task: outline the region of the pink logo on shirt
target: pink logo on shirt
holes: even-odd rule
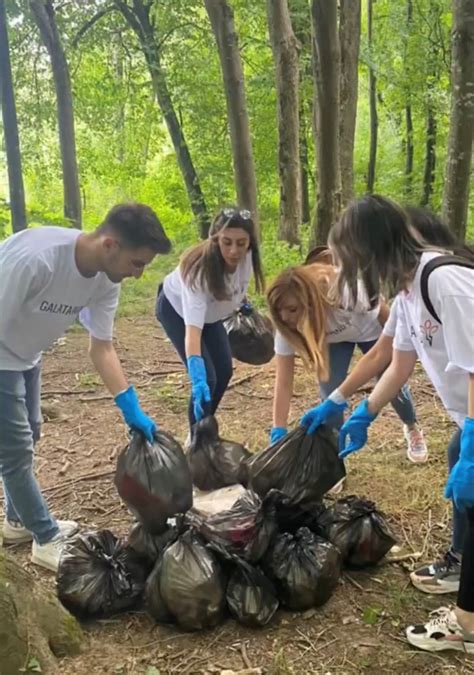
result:
[[[428,319],[420,327],[421,332],[426,340],[430,346],[432,346],[434,334],[437,332],[439,327]]]

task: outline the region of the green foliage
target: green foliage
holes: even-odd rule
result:
[[[147,203],[155,208],[174,243],[173,255],[157,260],[139,284],[125,284],[121,312],[148,311],[158,283],[177,261],[180,253],[197,240],[197,225],[192,216],[183,182],[163,115],[154,98],[147,63],[136,36],[118,10],[110,11],[92,25],[94,14],[105,7],[104,0],[72,1],[56,5],[56,17],[70,67],[74,99],[76,135],[85,229],[95,227],[114,203],[131,199]],[[431,206],[440,209],[449,118],[451,6],[449,0],[379,0],[374,4],[372,64],[377,77],[379,134],[375,189],[403,202],[419,203],[423,191],[427,112],[430,107],[437,121],[435,178]],[[235,201],[231,148],[221,70],[215,42],[202,0],[174,0],[164,3],[154,0],[151,15],[167,85],[179,119],[211,214],[222,204]],[[13,70],[29,219],[31,225],[54,224],[67,225],[62,215],[63,198],[54,88],[49,60],[30,14],[27,0],[11,0],[7,3]],[[290,248],[276,238],[279,204],[276,101],[274,65],[269,40],[265,3],[231,0],[245,76],[245,85],[257,176],[262,233],[264,266],[269,280],[285,266],[302,261],[309,241],[309,229],[303,229],[301,248]],[[291,0],[289,6],[300,47],[302,128],[308,147],[310,200],[314,205],[314,143],[312,133],[313,81],[311,58],[311,18],[307,0]],[[355,194],[365,193],[369,145],[368,64],[366,4],[363,0],[357,124],[355,144]],[[412,106],[414,159],[411,180],[406,176],[406,105]],[[0,238],[9,232],[9,213],[5,202],[6,180],[0,183]],[[6,174],[4,156],[0,153],[0,175]],[[88,21],[90,28],[76,39]],[[406,12],[412,6],[411,21]]]

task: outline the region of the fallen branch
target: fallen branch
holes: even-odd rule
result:
[[[261,373],[263,371],[255,371],[233,382],[228,386],[227,390],[229,390],[252,379]]]
[[[55,485],[42,489],[42,493],[51,492],[57,489],[61,489],[65,487],[69,487],[83,481],[93,480],[113,475],[115,470],[109,470],[105,471],[91,474],[86,474],[78,477],[74,479],[67,480]]]
[[[420,559],[424,553],[420,552],[409,553],[400,555],[392,556],[386,556],[386,563],[395,563],[411,559],[416,560]]]

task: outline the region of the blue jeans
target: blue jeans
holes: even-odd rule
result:
[[[321,399],[324,400],[343,382],[347,375],[356,344],[352,342],[342,342],[329,344],[329,368],[330,374],[328,382],[320,382],[320,387]],[[410,425],[416,423],[416,415],[412,398],[410,392],[409,388],[406,384],[399,393],[398,396],[391,401],[393,407],[402,421],[406,424]],[[335,415],[328,420],[328,424],[337,430],[342,426],[344,419],[342,412]],[[373,346],[376,341],[370,341],[368,342],[356,343],[363,354],[367,353]]]
[[[34,445],[39,438],[41,426],[40,392],[41,384],[41,373],[40,364],[33,368],[24,372],[16,371],[0,371],[0,473],[4,487],[5,507],[5,515],[8,520],[19,522],[31,532],[38,543],[43,544],[51,540],[59,531],[56,520],[52,516],[43,497],[33,472],[33,455]]]
[[[233,373],[232,356],[228,337],[222,321],[209,324],[205,324],[202,331],[201,344],[201,354],[205,362],[207,381],[211,394],[211,401],[206,410],[205,414],[214,414],[226,390]],[[185,335],[186,327],[183,319],[174,309],[166,297],[160,286],[156,304],[156,316],[186,367],[187,363],[185,349]],[[188,414],[190,429],[196,423],[191,397],[189,404]]]
[[[452,540],[452,548],[453,552],[462,554],[467,530],[467,520],[466,513],[458,511],[453,501],[453,510],[452,525],[453,529]],[[460,450],[461,429],[457,429],[453,435],[447,450],[449,471],[451,471],[459,458]]]

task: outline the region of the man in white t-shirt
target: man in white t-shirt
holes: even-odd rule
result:
[[[89,354],[96,369],[120,410],[127,425],[140,431],[151,440],[157,425],[141,410],[134,387],[128,383],[113,345],[113,322],[119,299],[120,282],[127,277],[139,278],[157,253],[168,253],[171,245],[154,211],[146,205],[133,203],[114,206],[95,231],[88,233],[60,227],[43,227],[23,231],[10,237],[0,245],[0,473],[4,486],[5,514],[2,539],[7,543],[19,543],[33,540],[32,561],[55,572],[64,540],[79,528],[73,521],[58,521],[51,515],[33,473],[33,448],[40,435],[40,378],[41,356],[77,319],[90,333]]]

